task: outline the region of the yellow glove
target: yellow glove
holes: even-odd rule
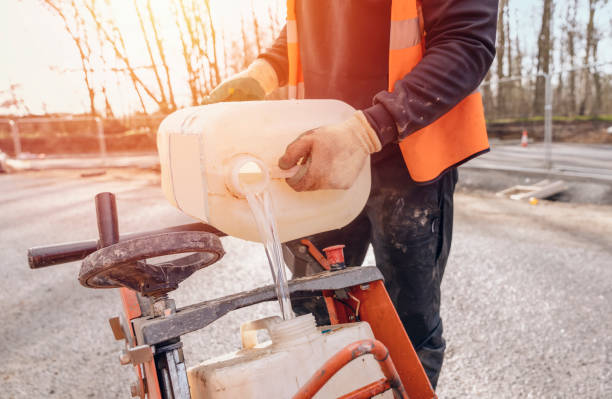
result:
[[[350,118],[342,123],[325,126],[305,132],[288,146],[285,153],[279,160],[279,167],[286,170],[292,168],[302,160],[301,164],[304,165],[294,176],[286,180],[289,185],[297,191],[312,191],[322,189],[347,189],[351,187],[368,158],[368,155],[381,150],[381,143],[376,133],[367,120],[363,112],[358,111]]]
[[[256,59],[247,69],[225,80],[213,89],[205,101],[206,104],[229,101],[240,101],[263,100],[265,96],[275,90],[278,86],[278,79],[274,68],[266,61],[262,59]]]

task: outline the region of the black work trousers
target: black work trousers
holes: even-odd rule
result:
[[[453,194],[457,178],[457,169],[450,169],[434,183],[423,185],[416,185],[410,178],[399,149],[388,156],[372,165],[372,187],[370,196],[362,213],[346,227],[308,237],[319,249],[336,244],[345,244],[345,261],[348,266],[362,265],[370,243],[373,247],[377,265],[385,279],[385,285],[415,349],[432,384],[435,389],[443,360],[445,344],[442,334],[442,322],[440,316],[440,286],[451,245],[453,213]],[[323,301],[319,298],[293,301],[294,310],[297,314],[314,313],[319,323],[325,323],[329,321]],[[287,262],[295,278],[318,271],[294,260],[306,256],[304,247],[296,240],[285,245],[295,257]]]

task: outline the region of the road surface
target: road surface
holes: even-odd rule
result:
[[[597,144],[553,143],[551,149],[551,159],[553,170],[558,173],[580,176],[594,176],[604,180],[612,181],[612,145]],[[491,151],[469,162],[466,166],[473,168],[498,169],[505,170],[521,169],[536,170],[545,168],[546,150],[543,143],[530,144],[524,148],[517,143],[513,144],[505,144],[492,142]]]
[[[537,207],[481,194],[460,193],[456,197],[455,238],[443,286],[443,314],[448,351],[437,394],[442,398],[504,398],[531,397],[558,398],[569,397],[612,398],[612,207],[541,202]],[[157,174],[111,170],[104,176],[82,178],[78,171],[47,172],[0,175],[0,300],[2,304],[0,380],[3,398],[55,397],[60,398],[128,398],[131,369],[119,365],[118,356],[122,344],[114,341],[106,319],[118,314],[120,307],[116,290],[92,290],[81,287],[76,280],[79,265],[75,263],[34,271],[27,269],[25,253],[28,247],[96,237],[93,197],[99,191],[117,192],[120,226],[123,232],[158,228],[189,222],[188,218],[171,208],[161,196]],[[270,283],[270,278],[262,247],[232,238],[223,238],[227,254],[222,261],[188,279],[175,294],[178,307]],[[239,347],[239,323],[278,312],[277,304],[270,303],[238,311],[217,321],[211,328],[185,336],[185,355],[189,366]],[[374,263],[371,253],[365,262]]]

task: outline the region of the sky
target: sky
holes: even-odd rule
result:
[[[0,104],[6,97],[1,94],[12,84],[18,84],[17,94],[22,97],[32,112],[36,114],[47,111],[51,113],[62,112],[76,113],[89,111],[89,101],[82,75],[79,55],[76,46],[65,30],[62,20],[42,4],[42,0],[0,0]],[[275,0],[211,0],[211,8],[215,25],[227,41],[238,40],[240,33],[240,20],[236,18],[236,9],[251,13],[251,6],[258,10],[261,19],[267,17],[268,5],[277,6],[285,1]],[[150,64],[140,29],[131,0],[111,0],[114,15],[126,39],[133,65],[146,65]],[[159,27],[175,82],[186,81],[186,73],[178,35],[174,26],[174,17],[168,11],[166,0],[152,0],[157,17],[161,20]],[[108,89],[111,93],[111,101],[116,113],[127,114],[140,109],[131,84],[127,79],[117,81],[116,74],[112,74]],[[177,85],[174,92],[178,102],[187,105],[190,99],[187,85]],[[107,67],[124,67],[121,63],[113,61]],[[103,109],[103,99],[98,95],[98,109]],[[148,109],[154,109],[153,102],[148,101]],[[0,114],[15,110],[0,110]],[[147,78],[154,79],[152,74]]]
[[[18,84],[17,94],[24,99],[32,113],[57,112],[80,113],[88,110],[88,98],[80,69],[80,61],[75,45],[64,30],[62,20],[40,4],[42,0],[0,0],[0,103],[4,92],[10,85]],[[254,7],[265,19],[267,7],[271,4],[280,8],[281,0],[211,0],[214,22],[222,31],[227,40],[235,39],[240,33],[240,25],[235,16],[237,9],[247,13]],[[540,23],[540,1],[511,0],[511,17],[518,21],[521,40],[527,54],[535,54],[535,45]],[[115,14],[125,34],[130,52],[135,55],[136,64],[144,65],[148,63],[142,40],[139,25],[129,22],[134,20],[132,1],[113,0]],[[116,79],[109,89],[116,113],[130,114],[138,108],[133,92],[127,81],[120,81]],[[612,1],[599,16],[598,25],[607,28],[600,43],[600,60],[612,62],[612,36],[610,29],[612,18]],[[162,24],[162,34],[171,59],[181,60],[178,36],[173,29],[164,29]],[[189,100],[187,85],[177,85],[175,94],[180,105],[187,105]],[[558,31],[563,21],[565,0],[555,1],[557,9],[554,22]],[[582,0],[578,17],[586,23],[587,13],[586,0]],[[176,63],[177,67],[172,69],[177,81],[184,80],[185,71]],[[163,7],[164,0],[153,0],[155,7]],[[0,113],[10,111],[0,109]]]

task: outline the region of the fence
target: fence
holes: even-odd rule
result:
[[[97,117],[68,117],[55,117],[0,119],[0,149],[18,158],[24,158],[46,154],[62,155],[73,154],[95,154],[103,158],[107,156],[109,152],[128,152],[155,151],[155,133],[164,116],[134,116],[117,119],[104,119]]]
[[[496,79],[483,83],[481,87],[486,112],[488,120],[498,120],[520,118],[535,118],[544,116],[546,108],[553,110],[555,115],[570,117],[596,117],[600,115],[612,114],[612,63],[601,63],[552,72],[548,74],[543,73],[520,77],[508,77],[501,79]]]
[[[604,63],[584,66],[546,74],[541,74],[524,77],[511,77],[484,83],[481,87],[490,137],[499,144],[512,144],[520,139],[523,131],[528,133],[531,142],[536,142],[538,150],[532,152],[541,158],[533,157],[529,166],[550,171],[558,171],[564,168],[565,160],[584,152],[587,145],[591,145],[594,152],[602,156],[602,162],[585,161],[594,172],[612,175],[612,165],[606,162],[606,157],[612,158],[612,136],[610,129],[612,122],[612,63]],[[503,154],[508,164],[512,163],[516,164],[525,161],[527,153],[513,151],[514,157],[508,151]],[[487,159],[494,160],[496,152],[500,154],[508,148],[498,144]],[[580,163],[573,159],[571,163]]]
[[[612,63],[605,63],[545,74],[520,77],[511,77],[484,83],[481,87],[490,136],[493,142],[498,139],[504,144],[510,143],[509,139],[517,141],[523,131],[528,131],[530,141],[536,143],[529,166],[549,171],[561,168],[560,150],[567,159],[578,146],[561,148],[560,143],[602,144],[597,148],[603,161],[612,157]],[[164,115],[136,115],[124,118],[106,119],[87,117],[24,118],[0,119],[0,149],[17,157],[26,157],[41,153],[54,154],[96,153],[101,157],[106,157],[108,153],[155,151],[155,132]],[[505,155],[509,163],[519,164],[526,161],[526,152],[519,153],[514,151]],[[612,171],[612,164],[590,160],[588,168]],[[508,150],[508,146],[496,145],[487,160],[493,160],[496,153]]]

